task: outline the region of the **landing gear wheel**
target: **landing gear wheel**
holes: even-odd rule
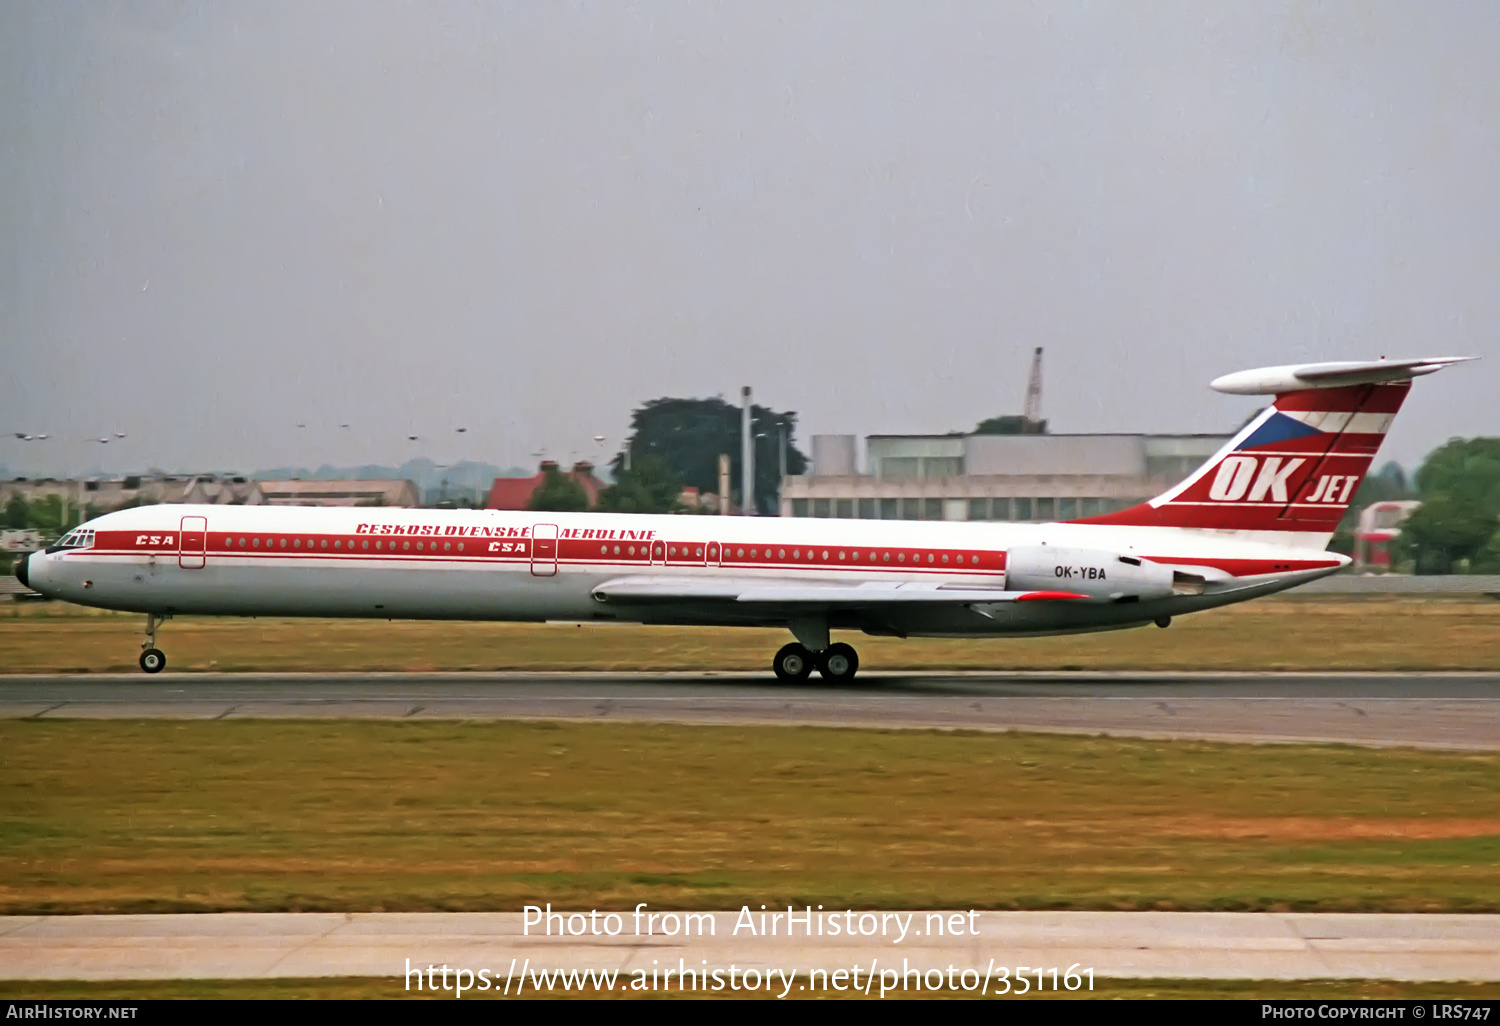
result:
[[[853,679],[858,669],[859,661],[855,649],[848,644],[837,643],[832,645],[820,655],[818,668],[823,678],[831,683],[844,683]]]
[[[814,665],[814,657],[803,645],[796,643],[789,643],[779,650],[773,660],[773,669],[778,679],[783,682],[799,682],[807,679]]]
[[[151,674],[160,672],[166,666],[166,657],[156,646],[156,633],[159,626],[166,620],[171,618],[170,614],[148,613],[145,634],[141,647],[142,653],[139,659],[139,664],[144,672]]]

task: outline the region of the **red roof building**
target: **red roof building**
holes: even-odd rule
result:
[[[1401,524],[1422,504],[1417,501],[1384,501],[1370,504],[1361,511],[1354,532],[1354,568],[1357,573],[1389,572],[1392,566],[1394,544],[1401,532]]]
[[[559,471],[559,465],[554,461],[542,461],[537,475],[526,478],[498,478],[494,480],[486,504],[486,508],[501,510],[524,510],[528,508],[533,495],[543,483],[548,473]],[[578,461],[566,475],[579,484],[587,494],[590,508],[598,505],[600,491],[605,487],[604,483],[592,474],[593,466],[589,461]]]

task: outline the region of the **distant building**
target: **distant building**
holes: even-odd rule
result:
[[[177,497],[164,501],[209,505],[259,505],[267,503],[261,483],[242,476],[199,475],[191,479]]]
[[[255,505],[382,506],[413,507],[420,505],[417,487],[409,480],[300,480],[260,481],[238,474],[158,474],[80,479],[18,479],[0,482],[0,507],[17,494],[30,503],[53,495],[62,499],[72,511],[89,510],[95,515],[127,507],[152,504]]]
[[[532,477],[520,478],[495,478],[485,505],[487,509],[506,510],[527,510],[533,495],[543,484],[547,475],[560,470],[560,466],[556,461],[546,460],[541,462],[538,473]],[[593,474],[593,464],[587,461],[577,461],[566,475],[582,487],[587,497],[589,507],[598,506],[599,494],[606,485]]]
[[[263,502],[268,505],[323,506],[417,507],[420,503],[416,485],[408,480],[294,480],[285,480],[256,482]]]
[[[866,472],[857,472],[855,436],[813,436],[811,473],[783,480],[781,510],[782,516],[920,520],[1049,521],[1079,518],[1122,509],[1155,496],[1182,480],[1229,440],[1229,435],[1055,434],[991,435],[873,435],[866,438]]]
[[[0,531],[0,552],[12,553],[31,552],[43,546],[45,540],[42,532],[35,529],[5,529]],[[1,571],[9,568],[0,566]]]
[[[29,502],[56,496],[74,510],[91,510],[97,514],[131,506],[165,503],[202,502],[213,504],[254,504],[258,502],[255,483],[242,476],[211,474],[149,474],[112,477],[99,476],[79,479],[35,478],[18,478],[0,483],[0,505],[18,495]]]
[[[717,515],[720,511],[720,497],[712,493],[704,493],[694,486],[684,486],[678,497],[678,502],[683,509],[695,513],[705,513]],[[739,509],[731,503],[729,507],[729,513],[733,515],[739,515]]]
[[[1357,572],[1387,572],[1391,569],[1394,543],[1399,536],[1401,524],[1422,504],[1416,500],[1373,502],[1360,511],[1354,533],[1353,569]]]
[[[0,562],[0,597],[8,596],[14,601],[42,599],[41,595],[24,585],[14,576],[12,556],[22,556],[41,548],[47,543],[43,532],[32,529],[0,529],[0,554],[4,554],[6,558]]]

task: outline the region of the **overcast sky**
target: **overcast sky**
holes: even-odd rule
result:
[[[0,428],[62,436],[45,442],[0,441],[0,462],[15,470],[230,469],[301,463],[477,458],[505,465],[614,452],[634,406],[657,396],[739,396],[799,412],[801,444],[813,433],[942,432],[1021,408],[1032,347],[1046,347],[1043,410],[1055,431],[1210,432],[1235,428],[1258,403],[1209,391],[1209,379],[1240,368],[1307,360],[1453,353],[1488,358],[1418,383],[1381,456],[1411,464],[1449,436],[1500,433],[1500,7],[1493,3],[766,3],[59,2],[0,4]],[[108,446],[78,439],[126,431]]]

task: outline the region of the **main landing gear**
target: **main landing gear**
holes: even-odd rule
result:
[[[842,643],[829,644],[822,652],[814,652],[800,643],[794,642],[782,647],[774,658],[773,669],[778,679],[787,683],[805,681],[815,667],[829,683],[844,683],[853,679],[859,666],[857,653],[852,646]]]
[[[147,614],[147,623],[145,637],[142,643],[142,652],[139,659],[139,665],[144,672],[151,674],[160,672],[166,666],[166,655],[156,647],[156,630],[161,623],[170,618],[170,615]]]
[[[780,648],[773,662],[773,669],[779,680],[790,683],[806,680],[815,667],[828,683],[846,683],[853,679],[858,669],[858,656],[852,646],[842,643],[830,644],[828,624],[822,616],[793,617],[787,625],[798,641]]]

